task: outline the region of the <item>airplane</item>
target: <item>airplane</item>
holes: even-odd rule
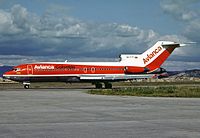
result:
[[[180,47],[185,45],[170,41],[158,41],[157,43],[143,53],[141,54],[121,54],[119,62],[58,62],[42,62],[23,64],[16,66],[11,70],[3,74],[4,78],[23,83],[25,89],[29,88],[31,82],[71,82],[69,83],[76,82],[90,82],[95,85],[96,88],[102,88],[104,83],[104,88],[112,88],[112,83],[110,82],[121,81],[151,78],[155,78],[155,77],[166,73],[166,70],[160,67],[173,51],[175,48]]]

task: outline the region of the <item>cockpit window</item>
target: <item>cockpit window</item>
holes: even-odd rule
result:
[[[13,71],[17,71],[15,72],[22,70],[19,68],[13,68]]]

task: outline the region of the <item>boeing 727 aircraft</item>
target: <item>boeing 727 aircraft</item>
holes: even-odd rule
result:
[[[131,80],[141,78],[152,78],[166,71],[160,67],[163,63],[173,51],[176,48],[181,46],[181,44],[175,42],[167,41],[158,41],[157,43],[142,54],[134,55],[136,54],[120,54],[120,61],[116,62],[42,62],[25,64],[19,65],[15,67],[10,71],[6,72],[3,76],[8,79],[24,83],[24,88],[28,89],[31,82],[87,82],[91,82],[95,84],[96,88],[102,88],[102,84],[104,83],[106,88],[112,88],[111,82],[118,81]]]

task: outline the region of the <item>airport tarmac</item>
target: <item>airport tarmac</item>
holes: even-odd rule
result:
[[[164,138],[173,137],[190,138],[200,137],[200,99],[196,98],[156,98],[120,96],[110,96],[92,95],[85,93],[88,89],[31,89],[27,90],[23,89],[0,89],[0,137],[7,138],[17,137],[22,138],[83,138],[125,138],[140,137],[142,138],[147,137],[153,138],[160,137]]]

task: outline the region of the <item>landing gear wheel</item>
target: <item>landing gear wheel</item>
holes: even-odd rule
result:
[[[25,84],[24,87],[25,89],[29,89],[31,87],[27,84]]]
[[[102,89],[102,84],[100,83],[96,83],[95,85],[96,89]]]
[[[112,84],[108,82],[104,83],[105,85],[105,89],[112,89]]]

